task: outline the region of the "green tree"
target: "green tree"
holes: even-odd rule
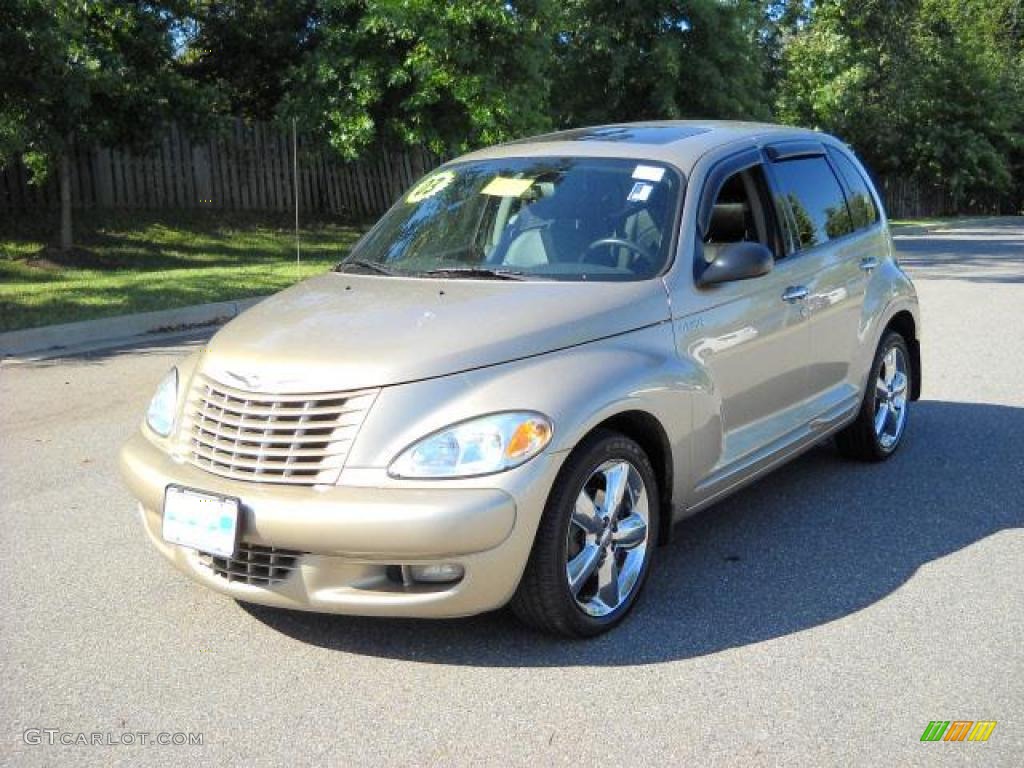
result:
[[[102,0],[6,0],[0,11],[0,163],[20,154],[39,183],[56,167],[59,171],[61,210],[60,245],[65,251],[72,245],[69,150],[73,144],[145,145],[157,127],[172,113],[179,121],[198,110],[190,107],[202,94],[187,87],[173,65],[172,8],[155,3]]]
[[[223,108],[232,115],[264,120],[271,119],[290,87],[295,68],[318,43],[318,5],[316,0],[197,0],[181,20],[186,45],[180,57],[184,74],[197,82],[216,89],[223,101]]]
[[[1009,190],[1015,156],[1019,156],[1024,100],[1019,20],[1013,27],[1020,0],[866,0],[856,3],[826,0],[815,5],[809,20],[786,44],[777,107],[780,120],[834,132],[851,143],[876,173],[920,178],[950,188],[957,203],[979,192]]]
[[[785,122],[829,130],[849,141],[864,155],[873,169],[883,173],[896,171],[902,163],[906,133],[911,125],[908,108],[908,89],[912,83],[908,33],[915,17],[917,0],[867,0],[854,6],[838,0],[826,0],[815,5],[809,21],[801,31],[790,38],[783,55],[783,73],[776,113]]]
[[[567,0],[563,3],[555,43],[552,103],[557,122],[563,126],[643,119],[694,117],[729,118],[762,118],[770,114],[765,92],[763,51],[759,44],[762,11],[757,3],[710,0]]]
[[[759,34],[759,41],[763,52],[765,63],[766,90],[773,102],[783,76],[783,57],[788,44],[806,25],[810,18],[811,0],[761,0],[761,26]]]
[[[318,41],[292,73],[293,90],[283,100],[280,115],[299,118],[301,125],[321,132],[340,153],[353,158],[377,140],[426,145],[439,153],[454,152],[519,136],[548,127],[546,61],[550,41],[543,31],[547,0],[318,0],[314,32]]]
[[[914,66],[919,78],[911,97],[911,109],[917,120],[914,135],[913,169],[928,179],[944,179],[954,195],[954,204],[975,193],[989,191],[1004,192],[1012,187],[1014,154],[1024,143],[1024,92],[1020,75],[1024,64],[1019,36],[1015,43],[1006,22],[1021,12],[1020,2],[1000,0],[923,0],[915,30]]]

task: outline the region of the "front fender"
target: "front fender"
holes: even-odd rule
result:
[[[673,456],[673,493],[676,498],[688,488],[691,418],[690,394],[702,384],[702,378],[676,355],[671,324],[663,323],[626,334],[551,353],[455,375],[383,389],[367,417],[345,467],[386,468],[402,450],[419,439],[458,421],[498,411],[531,409],[548,415],[554,423],[554,436],[546,452],[564,456],[595,427],[610,418],[628,411],[641,411],[654,417],[662,426]],[[484,477],[472,483],[493,485],[496,479]]]

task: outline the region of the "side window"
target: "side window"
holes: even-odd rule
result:
[[[777,161],[772,167],[781,192],[793,213],[799,247],[805,250],[854,231],[852,222],[843,191],[834,173],[822,155]]]
[[[724,246],[739,242],[759,242],[765,245],[780,259],[784,254],[772,211],[767,203],[767,186],[761,165],[757,165],[738,172],[727,178],[720,189],[713,205],[703,245],[704,259],[709,263],[715,260]]]
[[[848,201],[854,228],[859,229],[869,227],[878,220],[879,214],[867,183],[863,176],[844,153],[830,148],[829,154],[850,191]]]

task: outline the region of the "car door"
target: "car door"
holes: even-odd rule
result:
[[[807,290],[805,305],[809,328],[810,359],[807,368],[811,409],[821,428],[830,420],[841,418],[857,403],[859,382],[853,381],[851,364],[859,347],[859,329],[868,274],[877,262],[877,248],[884,247],[880,226],[875,228],[876,235],[855,226],[848,199],[850,195],[835,162],[830,160],[824,145],[814,142],[789,142],[770,146],[766,150],[771,160],[770,174],[781,199],[785,200],[797,239],[800,257],[807,265],[809,274],[803,285]],[[857,220],[862,223],[869,215],[861,199],[857,204]]]
[[[705,176],[694,236],[681,252],[692,259],[694,274],[687,287],[678,284],[672,303],[678,353],[703,368],[709,380],[710,398],[695,398],[694,424],[697,429],[692,452],[695,503],[716,496],[773,458],[776,448],[787,443],[801,424],[801,406],[808,398],[809,335],[803,298],[797,287],[806,283],[811,275],[807,264],[793,257],[781,210],[772,198],[761,151],[753,148],[720,161]],[[763,276],[700,288],[696,275],[730,243],[755,240],[767,246],[777,259],[773,269]]]
[[[845,151],[829,145],[826,156],[833,170],[842,184],[851,218],[852,232],[840,240],[837,256],[821,273],[819,284],[812,287],[812,294],[834,295],[842,289],[845,303],[831,317],[811,307],[812,354],[823,362],[819,375],[812,381],[813,391],[827,394],[832,389],[852,391],[859,400],[859,371],[856,363],[862,347],[862,336],[865,313],[864,305],[871,280],[877,277],[876,269],[889,252],[890,242],[882,226],[878,203],[864,172]]]

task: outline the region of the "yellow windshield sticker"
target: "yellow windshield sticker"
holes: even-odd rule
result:
[[[513,178],[495,177],[481,190],[481,194],[503,197],[519,197],[530,187],[534,180],[527,178]]]
[[[441,171],[425,178],[416,185],[408,194],[406,199],[408,203],[417,203],[435,195],[451,184],[455,177],[454,171]]]

